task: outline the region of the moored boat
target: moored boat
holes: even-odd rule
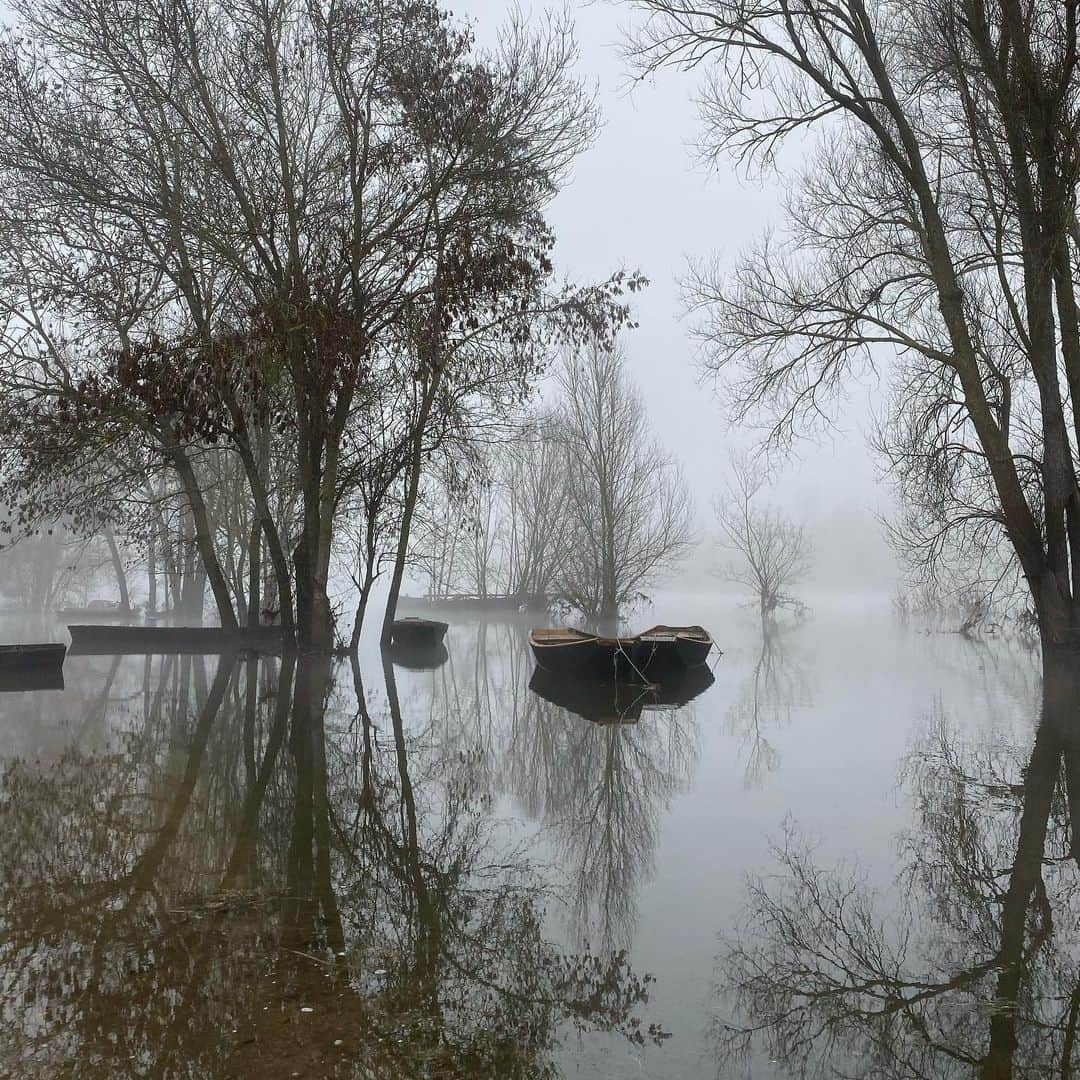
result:
[[[647,681],[656,673],[676,671],[704,664],[714,644],[710,634],[700,626],[678,627],[659,625],[636,635],[621,637],[607,637],[571,628],[535,628],[529,632],[530,645],[538,665],[551,672],[576,676],[589,676],[613,681],[621,679]]]
[[[67,626],[72,639],[71,653],[79,655],[108,654],[133,654],[140,655],[162,653],[210,654],[248,650],[264,652],[279,652],[282,648],[282,631],[280,627],[241,628],[236,632],[217,627],[80,625]]]
[[[432,648],[441,643],[448,628],[448,623],[415,617],[406,617],[392,622],[392,644],[399,647]]]

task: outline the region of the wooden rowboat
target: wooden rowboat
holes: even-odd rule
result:
[[[448,628],[448,624],[444,622],[414,617],[409,617],[392,621],[392,643],[396,646],[418,648],[416,647],[433,648],[441,643]]]
[[[219,627],[84,625],[68,625],[72,640],[72,655],[132,654],[141,655],[164,653],[213,654],[249,650],[263,652],[280,652],[282,648],[282,629],[275,626],[230,631]]]
[[[710,634],[700,626],[677,627],[658,625],[636,635],[625,637],[606,637],[571,628],[535,628],[529,632],[529,642],[538,665],[548,671],[571,676],[589,676],[609,681],[626,680],[648,682],[657,674],[685,669],[704,664],[714,643]]]

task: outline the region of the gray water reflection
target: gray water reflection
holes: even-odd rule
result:
[[[556,946],[544,933],[544,908],[558,896],[519,846],[496,834],[489,803],[468,772],[405,727],[392,664],[383,669],[382,708],[373,708],[358,668],[275,659],[216,663],[203,657],[80,658],[67,674],[82,692],[55,696],[39,710],[36,735],[13,733],[24,720],[18,709],[3,712],[8,751],[0,784],[0,1071],[18,1076],[548,1076],[558,1040],[573,1029],[611,1031],[635,1045],[651,1037],[646,985],[620,952],[574,952]]]
[[[1035,734],[1041,684],[1031,651],[1015,641],[980,644],[827,616],[767,637],[732,614],[693,614],[728,640],[713,682],[686,704],[652,702],[630,723],[598,724],[529,688],[534,673],[522,623],[455,623],[436,665],[368,654],[355,666],[247,659],[219,666],[213,657],[75,657],[65,663],[65,690],[0,694],[0,1076],[220,1076],[665,1077],[1070,1075],[1080,999],[1080,915],[1070,806],[1080,788],[1067,695]]]
[[[727,718],[730,730],[739,740],[741,752],[745,759],[745,780],[748,786],[760,788],[768,775],[779,768],[779,754],[773,742],[773,733],[790,723],[794,709],[809,707],[813,701],[811,670],[789,628],[770,621],[762,621],[759,647],[754,658],[752,668],[728,710]]]
[[[769,873],[750,878],[740,932],[725,930],[717,968],[718,1004],[712,1032],[720,1076],[734,1075],[763,1051],[789,1075],[877,1076],[890,1078],[1074,1076],[1080,1069],[1076,1044],[1080,1019],[1080,838],[1080,671],[1048,671],[1040,686],[1042,703],[1033,746],[965,732],[937,702],[900,769],[914,811],[912,826],[897,835],[896,891],[875,890],[855,858],[824,862],[795,822],[789,822]],[[1000,651],[986,671],[1001,680],[1008,656]],[[1025,683],[1032,666],[1021,662],[1009,674]]]

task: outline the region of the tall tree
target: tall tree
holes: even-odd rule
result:
[[[622,351],[594,339],[583,350],[568,352],[556,376],[561,395],[558,424],[566,464],[564,496],[569,525],[564,535],[565,550],[558,580],[562,596],[585,615],[607,623],[617,620],[620,606],[629,601],[688,550],[692,533],[692,503],[676,463],[651,434],[644,403],[627,376]]]
[[[739,369],[736,399],[741,411],[768,405],[777,439],[818,418],[854,376],[889,352],[898,354],[892,412],[882,427],[889,461],[918,527],[910,533],[933,554],[946,542],[977,549],[1006,543],[1037,611],[1044,652],[1074,660],[1080,641],[1080,506],[1076,464],[1080,381],[1080,317],[1074,292],[1079,240],[1074,198],[1080,161],[1077,0],[916,0],[902,5],[864,0],[705,0],[639,0],[649,18],[631,49],[644,69],[705,67],[704,112],[710,150],[767,166],[779,161],[784,140],[819,137],[787,203],[787,233],[758,245],[729,277],[705,268],[690,284],[701,309],[708,370]]]

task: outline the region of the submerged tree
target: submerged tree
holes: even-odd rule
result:
[[[617,619],[620,606],[632,599],[686,553],[692,540],[692,505],[677,464],[651,433],[643,400],[626,373],[622,350],[595,339],[582,350],[566,354],[556,380],[562,397],[556,419],[565,459],[563,499],[568,522],[556,587],[563,598],[586,616],[607,622]]]
[[[763,471],[746,458],[732,457],[733,478],[724,493],[715,500],[714,509],[720,532],[720,543],[734,554],[734,561],[723,568],[722,573],[729,581],[744,586],[755,596],[763,622],[772,618],[779,609],[787,608],[800,613],[805,606],[791,594],[790,589],[804,579],[810,568],[811,548],[804,527],[774,508],[764,506],[756,499],[764,486],[765,478]]]
[[[708,73],[703,103],[710,152],[730,151],[743,162],[772,165],[786,139],[820,132],[818,144],[788,203],[787,235],[760,243],[729,276],[707,269],[695,274],[690,287],[705,320],[701,329],[708,371],[741,373],[733,394],[740,414],[765,405],[779,440],[826,414],[831,400],[886,351],[897,354],[892,411],[882,424],[882,446],[911,515],[908,534],[932,558],[946,540],[975,552],[1003,548],[1026,582],[1038,618],[1045,656],[1080,649],[1080,496],[1076,466],[1080,413],[1080,318],[1075,281],[1080,244],[1075,207],[1080,162],[1078,12],[1072,0],[915,0],[904,5],[853,0],[769,0],[755,5],[739,0],[637,0],[649,18],[632,49],[642,68],[704,68]]]

